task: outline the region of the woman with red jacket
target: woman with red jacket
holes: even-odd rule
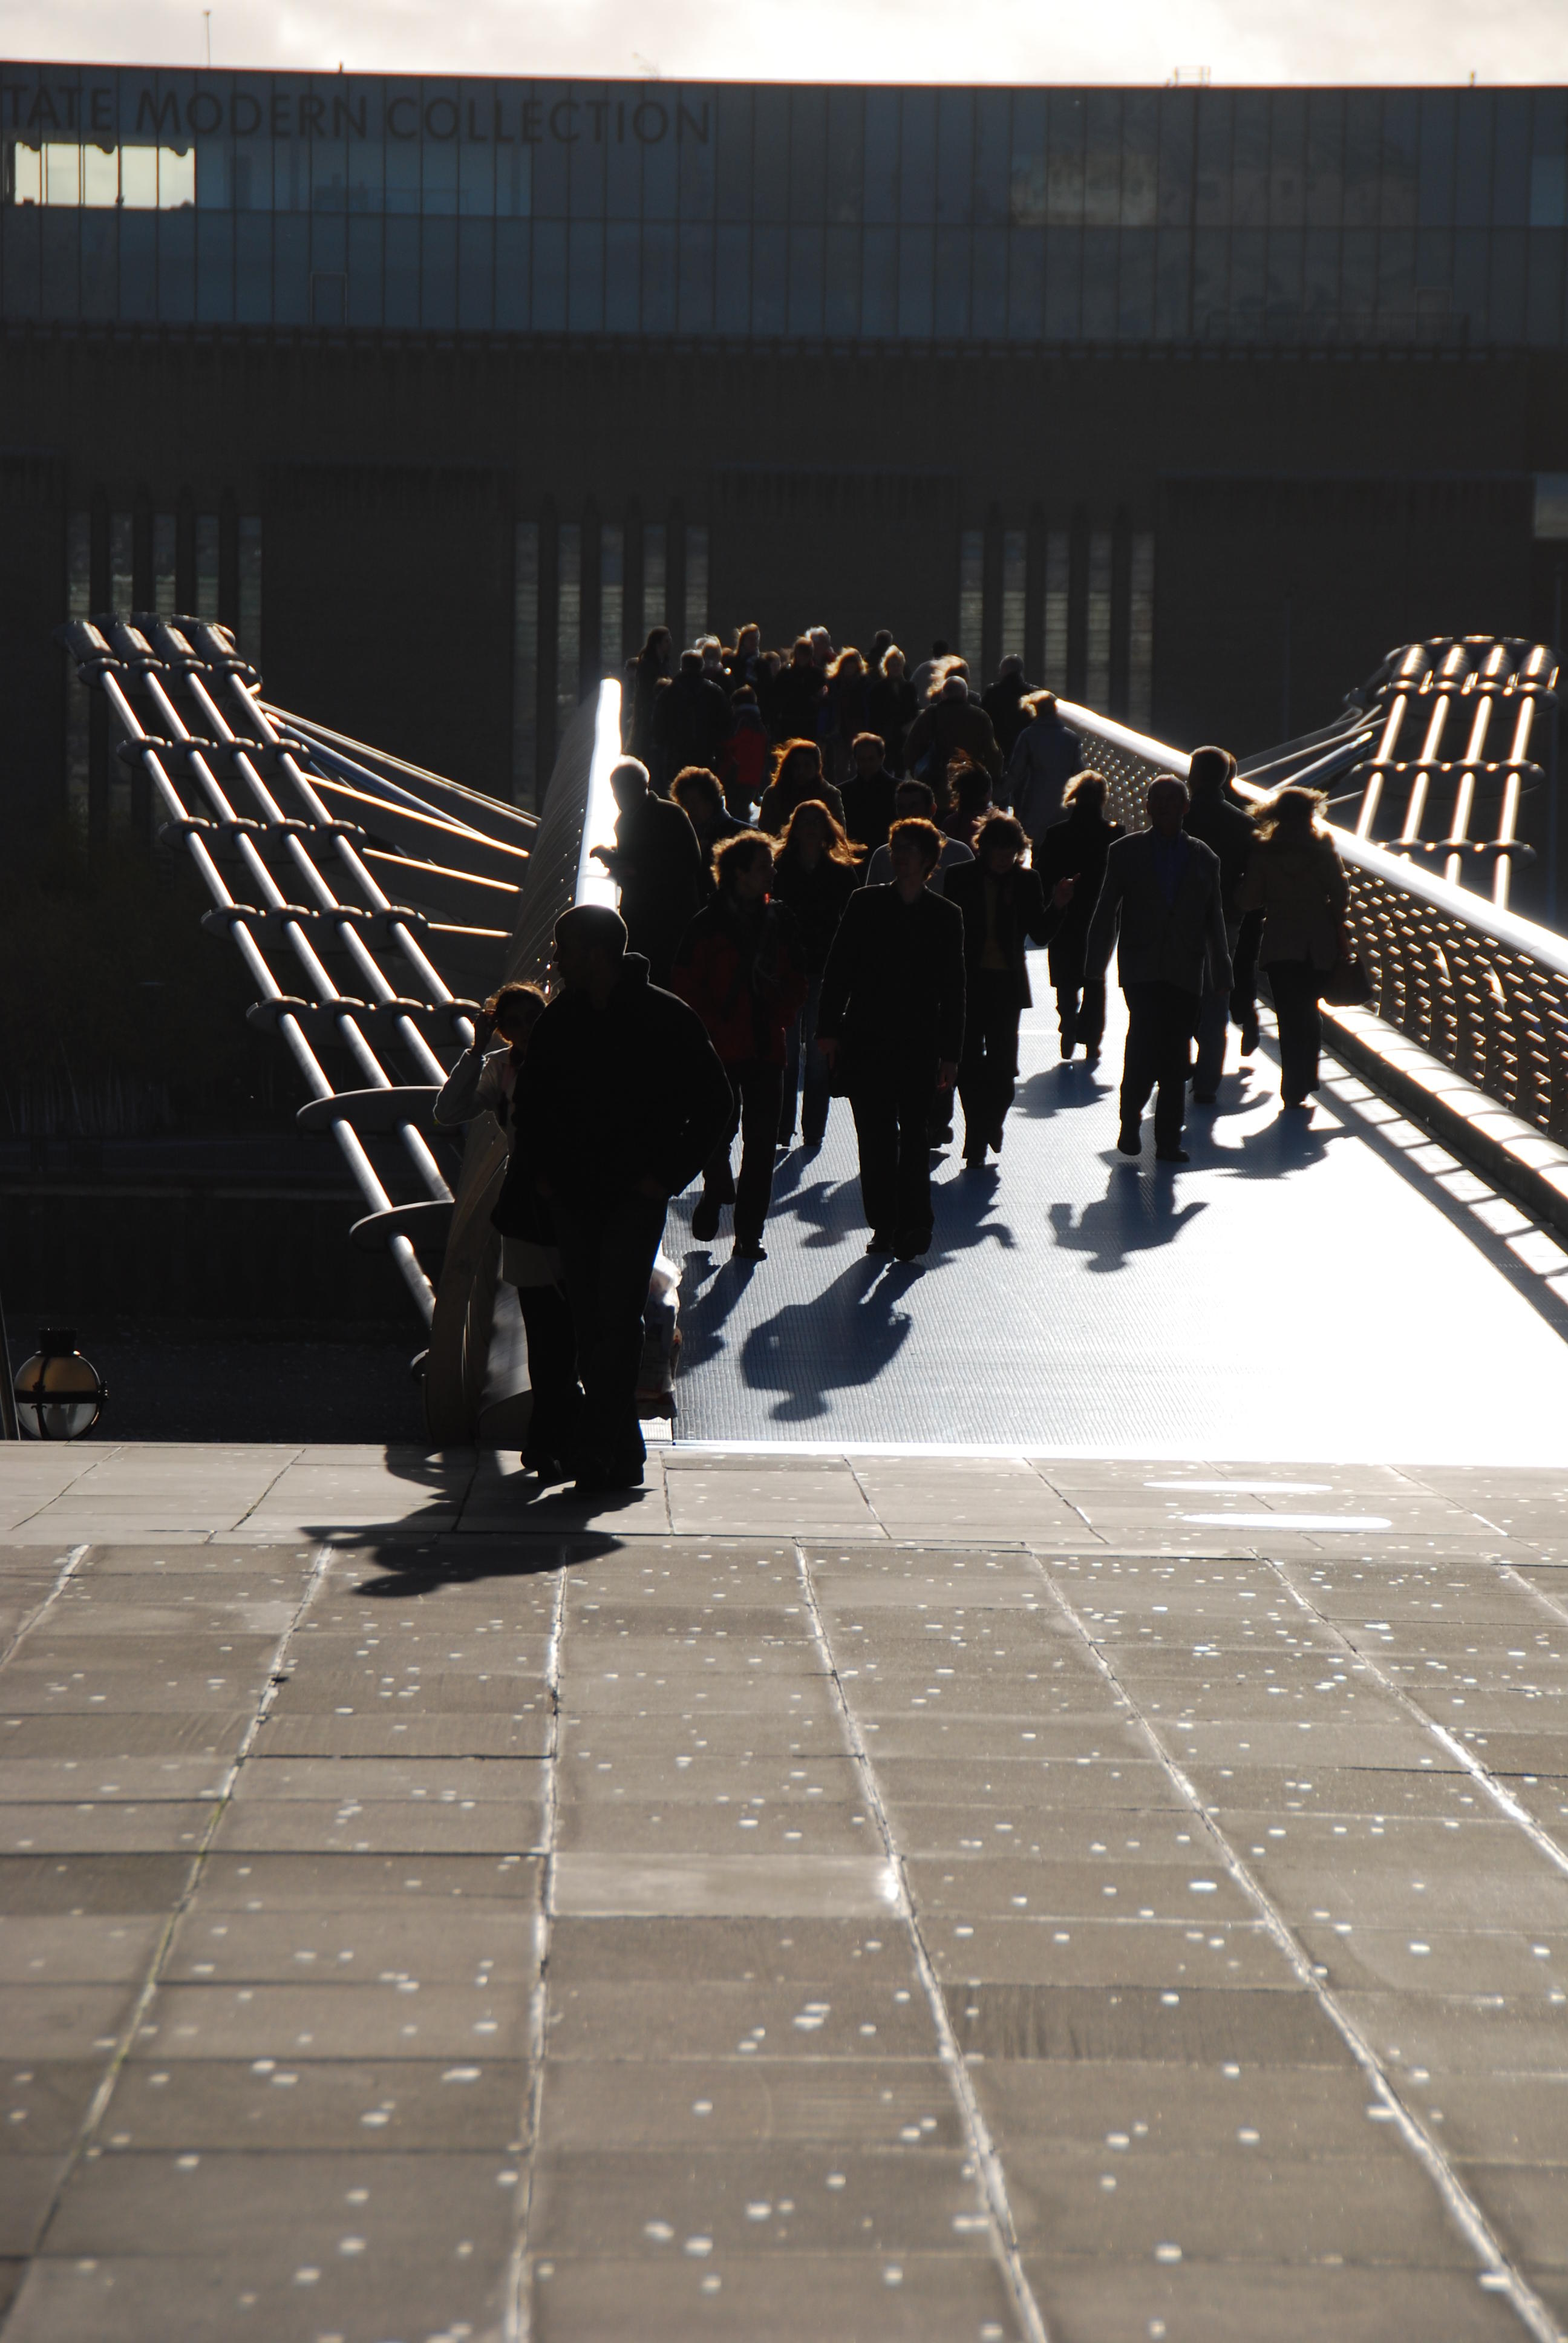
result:
[[[704,1185],[690,1223],[694,1238],[704,1242],[717,1233],[722,1205],[734,1203],[734,1259],[754,1262],[767,1258],[761,1238],[770,1199],[776,1143],[780,1116],[786,1035],[807,998],[808,978],[797,923],[787,907],[769,900],[773,877],[773,842],[759,832],[746,831],[723,842],[715,857],[719,891],[689,925],[674,960],[670,986],[701,1018],[730,1081],[734,1102],[729,1129],[704,1168]],[[742,1139],[739,1181],[731,1175],[730,1149],[738,1130]]]

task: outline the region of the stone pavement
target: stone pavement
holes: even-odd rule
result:
[[[1567,1472],[668,1453],[639,1500],[597,1513],[527,1496],[497,1462],[364,1451],[97,1448],[0,1456],[0,2086],[6,2343],[326,2343],[687,2338],[1058,2338],[1060,2343],[1553,2337],[1568,2323]]]

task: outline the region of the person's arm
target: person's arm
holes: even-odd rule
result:
[[[452,1127],[463,1124],[487,1111],[497,1112],[498,1120],[505,1121],[498,1104],[504,1100],[502,1075],[510,1053],[505,1049],[487,1053],[478,1041],[457,1059],[432,1106],[432,1117],[437,1127]]]
[[[938,1020],[939,1085],[945,1089],[952,1086],[962,1052],[965,1025],[966,978],[962,914],[942,920],[941,965]]]
[[[1085,950],[1085,973],[1091,980],[1103,980],[1112,948],[1116,941],[1124,889],[1122,856],[1113,847],[1107,858],[1103,881],[1090,924]]]
[[[980,752],[980,760],[994,783],[1000,780],[1002,773],[1002,759],[992,719],[982,706],[980,711],[985,731]]]
[[[836,931],[824,968],[815,1037],[830,1066],[837,1052],[853,986],[858,955],[858,936],[864,919],[864,906],[869,900],[862,893],[849,902]]]
[[[1206,924],[1210,981],[1212,989],[1229,995],[1232,988],[1232,970],[1224,913],[1221,875],[1217,857],[1214,863],[1208,897]]]
[[[708,1034],[694,1015],[687,1015],[671,1037],[675,1045],[669,1076],[684,1110],[680,1131],[672,1136],[668,1149],[652,1161],[639,1185],[645,1194],[668,1197],[679,1193],[699,1172],[729,1126],[734,1101],[729,1079]]]
[[[1058,882],[1049,896],[1039,876],[1031,871],[1021,871],[1019,878],[1026,883],[1020,889],[1020,909],[1025,916],[1020,922],[1029,940],[1040,948],[1050,943],[1057,933],[1072,896],[1075,882],[1067,878]]]

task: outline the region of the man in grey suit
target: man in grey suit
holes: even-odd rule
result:
[[[1158,1090],[1154,1119],[1157,1159],[1171,1163],[1191,1160],[1181,1146],[1191,1044],[1206,981],[1228,994],[1231,979],[1218,858],[1210,847],[1182,830],[1189,796],[1184,783],[1173,776],[1161,776],[1146,791],[1149,829],[1112,843],[1087,940],[1086,977],[1102,980],[1113,942],[1118,944],[1119,980],[1128,1003],[1129,1021],[1120,1104],[1119,1150],[1129,1156],[1141,1153],[1141,1120],[1151,1090]]]

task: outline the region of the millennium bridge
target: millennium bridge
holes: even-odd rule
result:
[[[495,983],[546,973],[555,918],[598,890],[621,707],[607,682],[568,729],[538,820],[276,704],[220,627],[132,614],[73,624],[69,648],[255,985],[251,1012],[298,1069],[301,1124],[339,1152],[361,1202],[351,1230],[406,1292],[429,1437],[419,1450],[35,1442],[0,1451],[6,1576],[0,1684],[6,2343],[71,2338],[1561,2338],[1568,2328],[1568,940],[1512,908],[1529,812],[1554,793],[1555,658],[1532,643],[1476,638],[1401,646],[1328,725],[1243,766],[1244,798],[1294,779],[1327,790],[1372,1004],[1326,1011],[1330,1058],[1311,1122],[1281,1120],[1272,1040],[1234,1061],[1180,1170],[1118,1158],[1111,1075],[1060,1062],[1042,1009],[1025,1019],[1020,1101],[998,1170],[939,1172],[935,1243],[919,1269],[864,1258],[847,1111],[780,1169],[765,1266],[717,1261],[675,1201],[665,1243],[680,1274],[679,1374],[644,1490],[597,1500],[542,1495],[515,1468],[527,1373],[489,1218],[503,1165],[494,1125],[438,1134],[431,1101]],[[1081,708],[1063,708],[1126,824],[1184,753]]]

